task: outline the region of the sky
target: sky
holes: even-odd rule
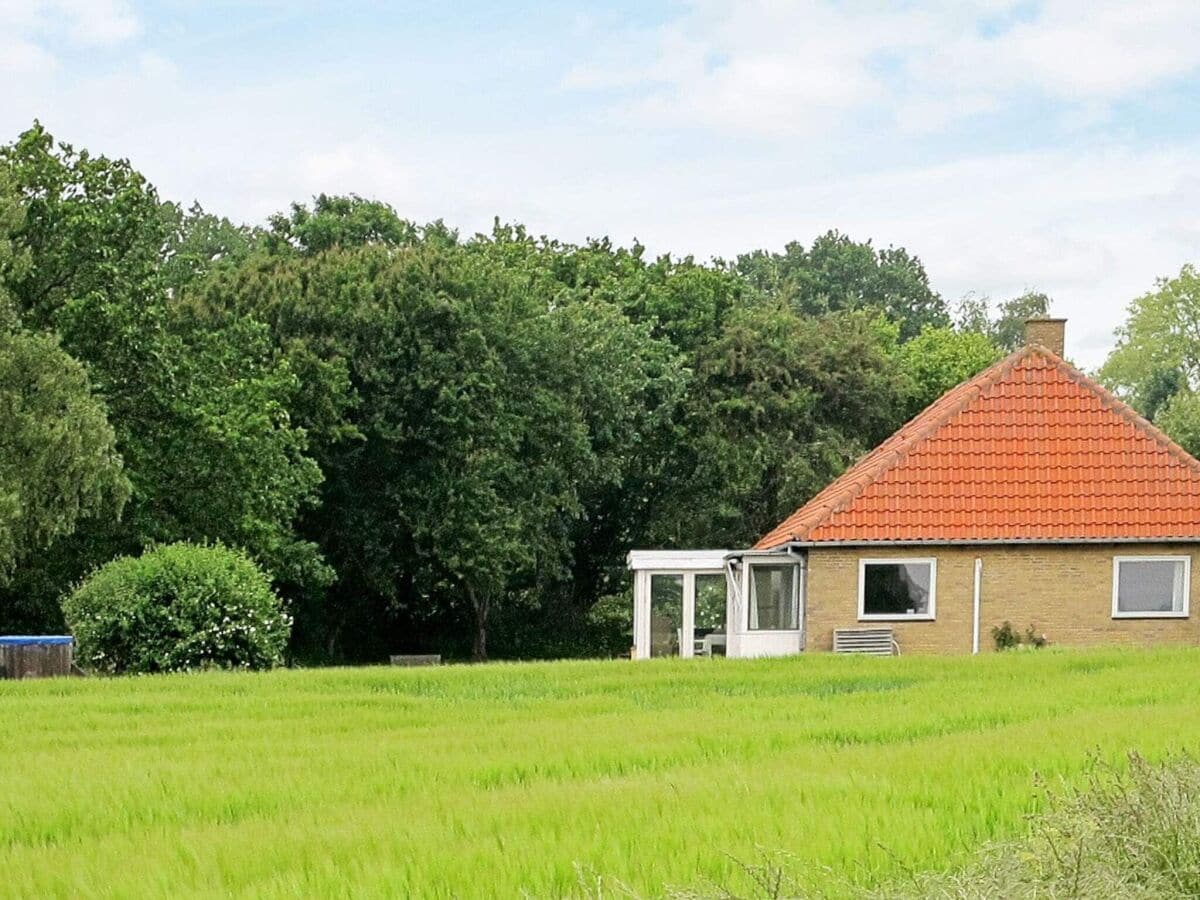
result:
[[[1200,0],[913,0],[906,2],[703,0],[696,2],[486,2],[361,3],[93,0],[0,0],[0,141],[10,140],[37,118],[60,140],[132,161],[167,197],[253,224],[319,192],[358,194],[386,201],[407,219],[440,219],[466,233],[489,230],[494,216],[570,242],[606,235],[619,243],[642,242],[651,252],[725,258],[838,229],[859,240],[904,247],[922,259],[935,288],[951,303],[971,292],[999,301],[1033,288],[1053,297],[1052,313],[1067,317],[1067,355],[1089,368],[1103,362],[1129,302],[1200,255]]]

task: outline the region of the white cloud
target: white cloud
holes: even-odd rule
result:
[[[50,45],[59,39],[81,47],[117,45],[136,36],[141,32],[141,24],[127,4],[121,0],[0,0],[0,75],[11,78],[27,78],[44,77],[58,68],[58,61]]]
[[[122,0],[54,0],[45,4],[47,8],[47,18],[56,17],[72,41],[83,46],[119,44],[141,34],[141,23],[128,4]]]
[[[1044,0],[1031,14],[1016,0],[963,2],[927,0],[903,7],[864,0],[836,5],[820,0],[780,4],[762,0],[701,0],[656,31],[621,35],[603,42],[595,58],[581,62],[565,75],[564,86],[576,89],[622,89],[618,108],[639,120],[785,135],[822,130],[846,113],[872,107],[889,109],[905,129],[937,129],[959,118],[989,111],[1032,93],[1068,103],[1099,104],[1128,97],[1200,69],[1200,4],[1192,0]],[[634,63],[622,47],[650,48],[649,59]]]
[[[138,36],[142,30],[141,22],[126,0],[0,0],[0,33],[30,41],[62,37],[79,46],[94,46],[118,44]]]

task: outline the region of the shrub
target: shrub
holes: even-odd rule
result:
[[[1001,626],[993,627],[991,631],[997,650],[1020,649],[1027,647],[1037,649],[1047,646],[1048,640],[1044,634],[1037,633],[1032,625],[1028,626],[1023,637],[1013,626],[1011,622],[1005,621]]]
[[[992,634],[997,650],[1002,650],[1011,649],[1019,645],[1020,641],[1020,635],[1009,621],[1005,621],[1002,626],[992,628]]]
[[[281,663],[292,622],[266,576],[244,553],[219,545],[173,544],[150,549],[139,557],[122,557],[101,566],[64,598],[62,611],[76,639],[78,658],[82,665],[107,673],[151,673],[206,668],[268,668]]]

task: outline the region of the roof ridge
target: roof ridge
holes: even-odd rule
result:
[[[1026,345],[1016,350],[969,379],[949,389],[875,448],[862,456],[852,465],[761,539],[754,547],[778,544],[778,537],[796,537],[787,533],[791,524],[805,510],[820,503],[823,496],[831,494],[860,475],[869,474],[855,489],[823,511],[819,517],[804,529],[809,532],[823,524],[858,498],[869,486],[895,467],[951,419],[982,394],[985,388],[991,387],[1007,376],[1021,359],[1039,350],[1053,356],[1049,351],[1036,345]],[[879,462],[871,465],[876,456]],[[945,409],[937,408],[944,403]]]

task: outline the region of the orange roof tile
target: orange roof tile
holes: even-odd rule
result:
[[[1041,346],[1031,344],[943,395],[759,541],[755,549],[773,549],[791,542],[1008,541],[1200,539],[1200,463],[1107,390]]]

